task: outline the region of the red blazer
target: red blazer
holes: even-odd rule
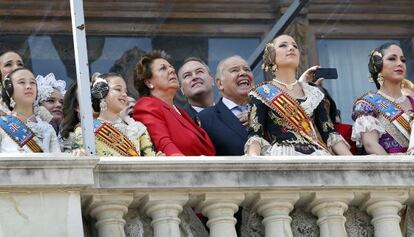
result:
[[[210,156],[215,156],[215,149],[210,139],[205,131],[195,123],[185,111],[179,108],[181,115],[172,107],[157,97],[151,96],[144,96],[137,101],[133,110],[133,118],[138,121],[142,122],[147,128],[152,141],[157,151],[162,151],[168,156],[174,155],[197,156],[203,155]]]

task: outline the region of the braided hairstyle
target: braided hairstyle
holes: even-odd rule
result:
[[[379,74],[382,70],[383,64],[383,59],[384,51],[393,45],[400,47],[398,44],[394,43],[385,43],[380,46],[376,48],[370,53],[369,58],[368,68],[372,79],[375,84],[377,89],[380,89],[381,86],[378,80]]]

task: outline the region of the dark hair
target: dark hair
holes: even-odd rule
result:
[[[105,98],[108,94],[109,90],[108,81],[109,83],[108,79],[112,77],[118,77],[123,79],[123,78],[120,74],[110,72],[112,73],[108,73],[98,74],[92,78],[91,96],[92,102],[92,107],[95,112],[100,112],[100,104],[101,100]],[[94,81],[99,78],[103,79],[107,82],[100,82],[94,83]]]
[[[6,50],[1,52],[0,53],[0,57],[1,57],[7,53],[14,53],[20,56],[20,58],[22,58],[19,53],[13,50]],[[0,83],[3,77],[2,73],[1,75],[1,70],[0,73]]]
[[[183,66],[189,62],[194,61],[201,63],[207,70],[210,75],[211,75],[211,73],[208,65],[201,59],[197,57],[189,57],[185,59],[178,71],[180,71]]]
[[[134,83],[135,89],[139,92],[140,96],[146,96],[150,95],[150,90],[145,83],[145,80],[152,78],[152,74],[151,67],[154,60],[159,59],[164,59],[170,63],[171,65],[172,63],[172,59],[165,51],[159,50],[155,50],[143,55],[136,65],[135,67],[134,78]]]
[[[13,97],[14,90],[12,80],[13,75],[17,72],[22,70],[26,70],[32,73],[29,69],[23,67],[21,68],[17,68],[15,69],[7,75],[2,83],[2,99],[9,109],[11,110],[13,109],[10,105],[12,95]],[[36,98],[38,94],[36,90]]]
[[[376,48],[370,53],[369,58],[368,68],[372,78],[378,90],[379,88],[380,90],[380,84],[378,81],[378,76],[381,71],[382,71],[383,63],[383,59],[384,51],[393,45],[400,47],[398,44],[394,43],[385,43]]]
[[[61,137],[65,139],[69,137],[69,132],[74,132],[75,128],[80,122],[79,115],[78,117],[78,113],[75,109],[79,107],[79,105],[77,97],[77,84],[75,81],[69,88],[65,94],[63,100],[63,118],[61,124]]]

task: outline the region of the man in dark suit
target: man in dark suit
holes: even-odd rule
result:
[[[180,69],[178,71],[178,75],[181,86],[181,90],[184,96],[187,98],[188,102],[184,105],[183,109],[190,115],[193,120],[198,122],[197,114],[204,109],[213,105],[214,100],[213,95],[213,79],[211,75],[210,71],[206,63],[200,59],[195,57],[188,57],[184,62]]]
[[[220,62],[217,67],[217,72],[215,77],[216,84],[222,96],[219,102],[214,106],[206,109],[199,113],[199,117],[201,121],[201,125],[208,134],[216,148],[216,155],[233,156],[244,155],[244,147],[248,134],[246,126],[247,125],[248,103],[248,93],[254,85],[254,80],[252,72],[249,66],[245,60],[239,56],[236,55],[225,59]]]

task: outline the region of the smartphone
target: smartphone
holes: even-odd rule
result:
[[[317,68],[315,72],[315,79],[323,78],[326,79],[336,79],[338,78],[337,69],[335,68]]]

